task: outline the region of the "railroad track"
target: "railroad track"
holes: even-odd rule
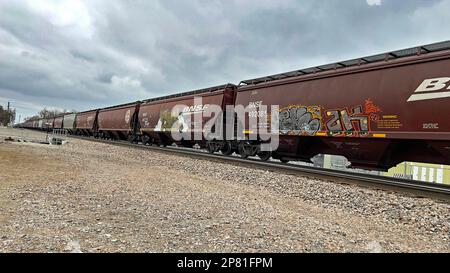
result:
[[[113,141],[91,138],[75,136],[69,136],[69,137],[83,140],[139,149],[150,150],[164,153],[168,153],[187,156],[200,157],[204,159],[230,163],[231,164],[237,164],[241,166],[248,166],[261,169],[298,175],[299,174],[307,177],[324,179],[343,184],[349,184],[367,187],[375,189],[405,193],[418,197],[424,197],[442,200],[446,202],[450,202],[450,186],[442,184],[436,184],[421,182],[413,180],[385,177],[375,175],[345,171],[327,169],[293,164],[285,164],[271,161],[265,162],[255,159],[245,159],[235,156],[226,156],[219,154],[210,154],[204,151],[196,150],[187,148],[169,147],[150,146],[139,144],[134,144],[124,141]]]

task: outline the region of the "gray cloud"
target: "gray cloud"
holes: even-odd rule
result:
[[[0,104],[12,101],[23,116],[30,115],[43,106],[82,110],[110,105],[229,82],[237,83],[241,80],[281,72],[423,44],[447,40],[450,34],[446,19],[450,4],[450,0],[382,0],[380,5],[369,5],[367,0],[289,0],[273,1],[269,0],[187,1],[172,0],[150,1],[73,1],[69,0],[53,1],[23,1],[0,1]]]

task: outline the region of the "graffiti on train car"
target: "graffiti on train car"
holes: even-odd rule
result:
[[[347,136],[364,136],[368,134],[369,130],[369,121],[368,116],[363,113],[362,106],[353,107],[350,111],[348,108],[344,108],[332,110],[327,110],[327,116],[331,118],[326,123],[327,130],[334,136],[344,135]]]
[[[173,128],[175,123],[178,123],[179,119],[178,116],[173,115],[170,110],[165,110],[160,113],[160,118],[155,128],[155,131],[162,131],[160,132],[168,131],[170,132],[172,128]]]
[[[347,107],[327,110],[326,114],[329,119],[325,123],[326,128],[332,136],[359,136],[361,137],[368,136],[371,129],[371,122],[377,122],[379,118],[378,114],[382,112],[381,108],[376,105],[371,99],[366,99],[364,105],[364,107],[361,105],[349,108]]]
[[[280,134],[285,135],[297,135],[314,136],[322,127],[322,112],[320,106],[312,106],[292,105],[282,109],[280,109],[279,119],[280,127]]]
[[[344,107],[335,109],[331,109],[324,111],[324,107],[320,106],[315,106],[293,105],[280,109],[280,134],[287,135],[313,136],[324,130],[328,131],[331,136],[368,136],[371,129],[371,123],[379,121],[379,114],[383,110],[378,106],[369,98],[365,100],[364,104],[348,108]],[[324,112],[326,116],[321,115]]]
[[[371,98],[365,100],[364,109],[364,113],[369,115],[371,116],[371,120],[373,120],[375,121],[378,115],[378,113],[381,113],[382,111],[382,110],[379,106],[375,105]]]

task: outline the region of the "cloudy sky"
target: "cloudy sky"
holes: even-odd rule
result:
[[[0,0],[0,104],[5,105],[9,100],[22,117],[30,116],[43,107],[84,110],[185,91],[258,77],[357,57],[446,40],[450,38],[448,15],[450,0],[189,0],[86,0]]]

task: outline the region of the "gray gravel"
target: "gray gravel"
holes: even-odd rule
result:
[[[125,148],[79,140],[71,140],[70,144],[60,147],[32,144],[0,143],[0,252],[239,252],[450,252],[450,205],[433,200],[319,180],[162,153]]]

